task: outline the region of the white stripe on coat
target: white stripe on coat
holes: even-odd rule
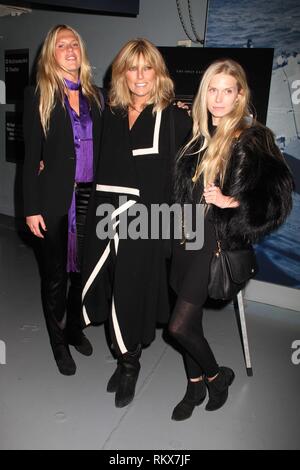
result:
[[[100,258],[92,272],[89,278],[84,287],[82,294],[82,299],[83,303],[87,292],[102,268],[104,264],[110,253],[110,246],[111,240],[109,242]],[[122,354],[125,354],[127,351],[126,347],[124,343],[120,328],[118,321],[115,307],[114,296],[112,298],[112,323],[114,330],[114,332],[118,346]],[[116,219],[121,213],[127,210],[137,202],[134,200],[129,200],[114,211],[111,215],[111,221],[116,220],[113,226],[114,232],[120,221]],[[88,316],[85,306],[83,304],[83,314],[84,320],[86,325],[89,325],[91,322]],[[119,242],[119,237],[117,231],[114,236],[114,240],[115,252],[117,256]]]
[[[153,146],[150,148],[146,148],[136,149],[132,150],[132,155],[134,156],[141,155],[154,154],[158,154],[159,152],[159,132],[160,134],[161,117],[162,113],[163,112],[159,111],[156,113],[156,117],[155,124],[153,138]]]
[[[96,185],[96,189],[97,191],[108,192],[119,193],[130,194],[138,196],[140,196],[140,190],[135,188],[119,186],[105,185],[98,184]]]

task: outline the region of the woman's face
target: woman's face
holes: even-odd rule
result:
[[[78,40],[72,31],[64,29],[59,31],[56,38],[55,49],[55,58],[57,63],[61,69],[63,75],[67,78],[73,78],[77,76],[81,65],[81,53],[80,46]]]
[[[228,74],[222,73],[214,75],[209,84],[207,94],[207,107],[212,116],[213,125],[218,125],[221,118],[229,114],[233,110],[237,103],[241,93],[238,92],[238,88],[236,79],[232,76]]]
[[[134,61],[131,67],[125,73],[127,85],[134,98],[143,98],[143,101],[147,101],[155,84],[156,74],[155,70],[145,61],[144,57],[140,54],[138,58]]]

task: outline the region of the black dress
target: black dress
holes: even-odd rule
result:
[[[121,238],[118,232],[113,240],[100,240],[95,237],[95,226],[99,220],[95,215],[96,208],[103,202],[112,204],[116,211],[116,223],[120,222],[122,215],[127,214],[129,225],[135,217],[130,217],[128,206],[136,207],[141,204],[148,209],[148,214],[154,204],[170,203],[172,170],[176,152],[186,139],[191,129],[191,120],[185,111],[170,106],[159,113],[153,113],[153,106],[147,106],[129,131],[127,113],[119,109],[107,109],[104,116],[103,133],[100,157],[93,196],[93,207],[90,211],[88,223],[88,242],[85,257],[85,274],[86,284],[83,295],[85,323],[104,321],[109,316],[112,320],[112,326],[118,349],[123,353],[133,348],[136,343],[148,344],[154,339],[156,323],[168,321],[169,311],[166,260],[168,252],[168,244],[160,236],[157,240],[149,238],[151,222],[149,217],[148,224],[148,239]],[[128,204],[120,202],[120,196],[129,198]]]
[[[174,240],[173,247],[173,253],[170,278],[170,284],[177,295],[186,301],[196,305],[201,305],[203,297],[204,279],[207,279],[207,266],[209,266],[212,255],[216,248],[216,237],[211,212],[209,209],[205,214],[204,223],[204,240],[203,247],[197,250],[186,250],[186,244],[178,240]],[[200,179],[194,187],[192,194],[192,202],[193,206],[197,205],[201,201],[203,192],[203,184]],[[196,208],[194,207],[193,214],[194,216]]]

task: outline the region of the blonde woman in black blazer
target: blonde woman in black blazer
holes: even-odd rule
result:
[[[59,371],[65,375],[73,375],[77,368],[68,348],[70,343],[80,352],[86,355],[92,354],[92,346],[82,332],[82,326],[80,322],[81,310],[81,261],[86,211],[91,189],[96,159],[99,150],[101,115],[104,100],[98,89],[92,84],[91,69],[81,37],[74,29],[66,25],[57,25],[48,32],[42,48],[38,64],[36,88],[30,87],[26,89],[24,103],[24,130],[25,150],[24,175],[24,211],[28,228],[40,241],[43,309],[52,349]],[[70,287],[67,293],[68,278],[70,278]]]

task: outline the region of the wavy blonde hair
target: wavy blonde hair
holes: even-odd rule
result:
[[[250,98],[250,93],[245,72],[240,64],[231,59],[222,59],[214,62],[208,67],[203,76],[192,108],[193,126],[193,130],[191,139],[182,150],[181,155],[187,154],[192,151],[192,155],[199,152],[199,159],[193,179],[194,183],[199,179],[202,174],[204,186],[211,182],[215,182],[218,176],[222,189],[227,166],[230,158],[230,153],[233,140],[238,137],[243,130],[252,125],[253,121],[250,117],[250,110],[249,106]],[[207,106],[207,96],[209,85],[213,77],[218,73],[222,73],[230,75],[236,79],[238,92],[239,93],[237,102],[232,111],[221,119],[213,136],[209,134],[209,112]],[[201,140],[202,144],[201,148],[193,151],[199,140]]]
[[[65,86],[62,74],[55,58],[55,46],[58,33],[63,30],[69,30],[74,34],[79,44],[81,55],[81,65],[79,73],[79,80],[80,78],[83,93],[90,102],[94,100],[100,108],[100,105],[97,89],[92,82],[92,76],[91,67],[87,55],[85,44],[77,31],[68,25],[62,24],[54,27],[49,31],[44,41],[38,61],[37,72],[37,82],[36,91],[39,92],[39,113],[42,126],[45,136],[49,129],[50,117],[57,97],[65,107],[64,102]]]
[[[112,68],[111,85],[109,95],[109,102],[110,106],[122,107],[125,111],[129,105],[133,105],[132,97],[126,81],[126,71],[142,56],[147,64],[153,68],[156,74],[154,86],[152,90],[147,104],[154,104],[153,112],[161,110],[168,106],[174,97],[174,86],[163,58],[158,49],[149,40],[142,38],[138,38],[129,41],[124,45],[115,58],[112,64]]]

